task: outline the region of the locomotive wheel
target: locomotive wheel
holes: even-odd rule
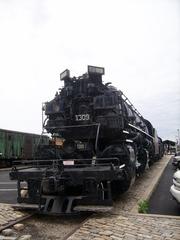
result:
[[[148,163],[149,165],[149,160],[148,153],[145,149],[141,149],[138,153],[137,164],[136,163],[137,167],[136,166],[137,170],[136,170],[138,174],[142,174],[145,170],[147,166]]]
[[[149,166],[152,166],[153,165],[155,161],[154,158],[151,157],[149,161]]]
[[[111,186],[113,197],[116,198],[119,194],[123,194],[124,193],[132,186],[135,181],[135,170],[133,176],[132,175],[132,169],[128,168],[130,169],[125,168],[127,169],[124,172],[124,177],[123,175],[124,180],[118,180],[111,182]]]
[[[119,193],[121,194],[128,191],[129,188],[134,184],[135,180],[136,173],[135,169],[135,165],[134,164],[134,168],[133,170],[131,166],[130,166],[125,169],[124,174],[124,180],[118,181],[116,181],[112,182],[112,191],[114,195],[115,193],[115,195]]]
[[[120,176],[120,180],[116,180],[112,182],[111,181],[111,186],[112,192],[114,196],[118,195],[119,193],[123,193],[127,191],[132,184],[134,183],[136,174],[136,156],[134,148],[130,145],[125,145],[127,144],[122,145],[118,144],[120,145],[115,144],[117,145],[112,145],[107,147],[103,152],[106,157],[115,157],[119,158],[120,162],[120,163],[125,165],[124,170],[121,174],[123,174]]]

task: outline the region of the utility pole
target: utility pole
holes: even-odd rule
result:
[[[178,129],[177,128],[178,136],[177,134],[178,140],[177,141],[177,145],[180,145],[180,130]]]

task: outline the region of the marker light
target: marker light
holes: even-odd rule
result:
[[[67,69],[61,73],[60,76],[60,80],[64,80],[69,78],[70,76],[70,71]]]
[[[88,72],[89,74],[98,75],[104,75],[105,71],[105,69],[100,67],[90,66],[88,66]]]

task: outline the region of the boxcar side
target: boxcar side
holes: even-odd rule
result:
[[[21,160],[26,159],[24,160],[34,159],[35,154],[37,150],[37,146],[40,144],[48,144],[49,140],[48,136],[44,136],[36,134],[27,133],[14,131],[2,129],[0,129],[0,166],[8,166],[12,165],[12,162],[16,160]]]

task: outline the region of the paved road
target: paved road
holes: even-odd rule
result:
[[[172,160],[170,160],[165,170],[155,191],[151,197],[150,200],[150,208],[149,213],[154,214],[173,215],[180,216],[180,207],[172,197],[169,191],[170,187],[172,184],[173,175],[175,171],[173,166],[172,164]]]
[[[18,202],[16,200],[17,196],[17,186],[16,181],[11,181],[9,178],[9,171],[5,170],[0,170],[0,203],[8,203],[13,204]]]

